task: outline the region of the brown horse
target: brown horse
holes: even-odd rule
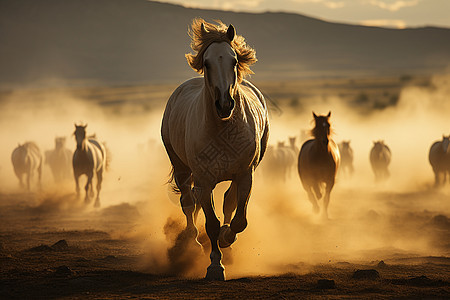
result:
[[[327,211],[330,199],[330,194],[335,182],[336,173],[340,163],[340,156],[338,147],[332,139],[330,139],[331,127],[329,120],[331,115],[331,111],[325,116],[318,116],[313,112],[315,124],[312,134],[314,138],[307,141],[302,145],[298,159],[298,171],[303,187],[307,191],[309,200],[312,203],[314,212],[318,213],[320,209],[317,202],[322,198],[323,186],[325,184],[325,192],[323,208],[323,216],[326,220],[329,216]]]
[[[370,152],[370,161],[375,177],[375,181],[379,182],[388,179],[390,175],[389,169],[388,168],[391,161],[391,152],[388,146],[381,139],[380,141],[374,141],[373,146]]]
[[[352,176],[354,171],[353,162],[354,157],[352,148],[350,145],[350,140],[348,141],[342,141],[339,145],[339,150],[341,157],[341,163],[340,170],[341,174],[346,174],[350,176]]]
[[[161,131],[162,139],[173,168],[172,173],[176,185],[181,192],[180,202],[187,221],[186,232],[194,238],[198,235],[195,223],[196,216],[200,205],[206,217],[206,231],[211,243],[211,264],[208,268],[206,278],[216,280],[224,280],[224,268],[221,262],[222,254],[219,247],[228,247],[235,241],[236,235],[244,230],[247,225],[246,210],[252,186],[254,171],[263,157],[267,145],[269,125],[267,107],[263,96],[260,91],[243,77],[250,72],[249,65],[256,62],[255,51],[245,44],[243,36],[236,35],[233,25],[226,26],[218,20],[218,25],[208,23],[201,19],[194,19],[190,31],[192,49],[198,53],[186,55],[188,62],[192,68],[205,76],[188,80],[177,88],[169,98],[163,117]],[[222,227],[215,213],[212,196],[212,191],[219,182],[232,180],[224,196],[224,223]]]
[[[433,171],[435,175],[435,187],[438,187],[446,183],[447,179],[447,174],[450,181],[450,136],[443,136],[442,141],[436,141],[431,147],[429,153],[429,161],[432,167]]]

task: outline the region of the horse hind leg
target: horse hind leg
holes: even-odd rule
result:
[[[199,209],[193,196],[193,192],[191,190],[191,171],[176,172],[174,168],[174,177],[176,185],[181,194],[180,197],[180,202],[182,210],[186,217],[186,226],[185,231],[191,235],[195,238],[197,238],[198,232],[196,227],[195,222]]]

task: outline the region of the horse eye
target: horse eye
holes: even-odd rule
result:
[[[208,61],[205,61],[204,64],[205,68],[209,69],[210,67],[210,65]]]

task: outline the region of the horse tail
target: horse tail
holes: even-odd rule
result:
[[[170,187],[174,193],[179,194],[181,194],[181,190],[178,187],[175,181],[174,170],[173,166],[172,166],[169,174],[169,178],[167,182],[170,186]]]

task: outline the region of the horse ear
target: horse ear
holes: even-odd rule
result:
[[[330,110],[327,116],[327,118],[330,118],[331,114],[331,112]]]
[[[235,27],[231,24],[230,24],[227,30],[227,36],[231,42],[232,40],[233,42],[234,36],[235,38],[236,32]]]
[[[317,115],[313,112],[315,111],[312,112],[313,114],[314,119],[317,119]]]
[[[208,33],[208,30],[206,28],[204,23],[202,21],[201,26],[201,30],[202,34]]]

